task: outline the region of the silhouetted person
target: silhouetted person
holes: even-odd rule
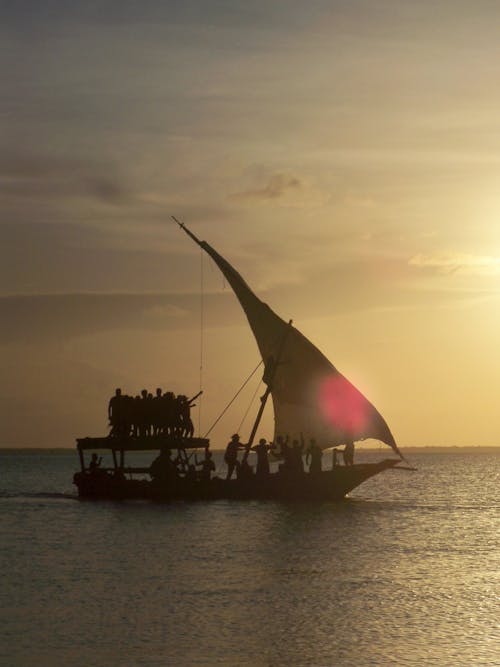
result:
[[[171,449],[162,449],[158,457],[151,464],[149,472],[154,482],[167,483],[171,482],[177,478],[177,466],[171,458]]]
[[[110,436],[116,436],[123,435],[123,399],[121,389],[117,388],[115,391],[115,395],[110,399],[108,406],[108,417],[111,428],[110,432]]]
[[[304,473],[304,464],[302,456],[305,444],[301,435],[301,442],[295,439],[292,443],[291,456],[291,466],[293,471],[299,473]]]
[[[202,461],[198,462],[197,458],[195,453],[195,460],[196,466],[201,467],[200,475],[200,479],[204,481],[210,481],[212,472],[215,471],[216,467],[214,462],[212,458],[212,453],[207,448],[205,451],[205,457]]]
[[[157,387],[153,400],[152,413],[152,417],[153,435],[157,436],[161,433],[162,427],[162,414],[163,402],[162,389]]]
[[[286,439],[284,439],[282,435],[278,435],[274,444],[273,442],[273,450],[276,450],[276,454],[282,456],[283,456],[283,450],[287,447],[289,438],[287,434]]]
[[[174,431],[175,413],[175,406],[176,400],[174,392],[166,392],[162,399],[162,433],[165,435],[173,435]]]
[[[188,438],[192,438],[194,433],[194,427],[190,415],[191,407],[192,407],[191,403],[185,395],[179,395],[178,398],[178,407],[181,429],[181,436]]]
[[[146,398],[145,411],[146,435],[151,436],[153,432],[153,425],[155,417],[154,413],[155,409],[154,398],[152,393],[148,392]]]
[[[322,459],[323,453],[320,447],[316,443],[315,439],[310,439],[310,445],[306,453],[306,464],[309,464],[310,460],[309,471],[312,474],[317,474],[321,472],[322,466]]]
[[[288,443],[289,439],[288,434],[285,439],[280,434],[277,438],[276,444],[279,445],[278,455],[281,455],[283,462],[280,466],[280,470],[288,472],[293,470],[293,457],[292,450]]]
[[[270,472],[268,453],[271,449],[271,445],[266,443],[266,439],[262,438],[257,445],[253,446],[251,449],[256,452],[257,458],[256,475],[259,477],[268,476]]]
[[[123,426],[124,434],[129,435],[136,435],[134,423],[135,407],[134,398],[128,395],[123,396],[123,411],[124,415],[123,420]]]
[[[240,444],[239,435],[234,433],[231,437],[231,441],[227,445],[224,456],[224,460],[228,468],[226,479],[227,480],[231,479],[233,473],[236,467],[238,460],[238,450],[245,449],[245,445]]]
[[[131,399],[130,406],[130,411],[131,429],[133,437],[137,437],[141,435],[141,399],[140,395],[137,395]]]
[[[343,451],[344,464],[347,466],[350,466],[354,464],[354,452],[355,448],[353,440],[347,442]]]
[[[332,451],[332,469],[338,466],[338,450],[335,448],[333,448]]]
[[[89,464],[89,468],[90,473],[96,473],[98,470],[102,462],[102,457],[98,457],[96,453],[92,453],[91,460]]]
[[[150,429],[150,413],[148,392],[145,388],[141,392],[141,396],[139,400],[136,404],[137,413],[136,417],[138,426],[139,436],[143,437],[149,435]]]

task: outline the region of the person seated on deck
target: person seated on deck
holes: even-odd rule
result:
[[[154,481],[166,482],[174,480],[179,476],[175,462],[171,458],[171,450],[167,448],[163,448],[157,458],[152,463],[149,470],[150,475]]]
[[[269,461],[268,457],[268,453],[271,449],[271,445],[266,443],[266,439],[261,438],[258,444],[250,448],[257,453],[257,458],[256,475],[259,477],[265,477],[269,475],[270,471]]]
[[[215,464],[212,458],[212,452],[207,448],[205,451],[205,456],[202,461],[198,461],[195,453],[195,465],[201,467],[200,476],[201,481],[210,481],[211,477],[211,473],[216,470]]]
[[[354,464],[354,452],[355,448],[353,440],[349,440],[346,444],[343,452],[344,466],[350,466]]]
[[[93,474],[97,473],[100,466],[102,462],[102,457],[98,457],[96,453],[93,453],[91,457],[91,461],[90,461],[88,469],[91,474]]]
[[[224,456],[224,460],[228,468],[226,480],[230,480],[238,462],[238,450],[244,449],[247,447],[240,442],[240,438],[239,434],[234,434],[231,436],[231,440],[227,445]]]
[[[310,460],[309,471],[312,474],[317,474],[321,472],[322,468],[322,459],[323,453],[320,447],[316,443],[315,439],[311,439],[309,448],[307,449],[306,456],[306,464],[309,464]]]

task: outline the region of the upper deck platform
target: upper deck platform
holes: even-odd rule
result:
[[[103,449],[118,451],[151,451],[165,449],[203,449],[209,446],[209,439],[205,438],[185,438],[172,436],[161,435],[157,436],[142,436],[136,437],[128,436],[124,437],[116,436],[79,438],[76,440],[78,451]]]

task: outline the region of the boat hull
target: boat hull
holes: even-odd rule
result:
[[[230,480],[215,478],[209,481],[188,482],[183,479],[177,479],[167,484],[159,484],[152,481],[122,478],[106,473],[90,474],[86,472],[76,473],[73,480],[81,498],[118,500],[141,499],[163,502],[179,500],[187,501],[229,499],[234,500],[251,500],[322,501],[341,500],[351,491],[368,479],[400,463],[400,459],[386,459],[377,463],[358,464],[350,466],[339,466],[331,470],[318,473],[291,474],[277,473],[264,477],[252,476],[248,479]]]

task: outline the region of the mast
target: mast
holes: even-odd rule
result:
[[[247,444],[247,448],[243,457],[244,462],[248,457],[249,452],[253,443],[269,396],[272,392],[273,388],[273,382],[279,365],[281,361],[282,353],[284,349],[287,338],[292,325],[293,320],[289,320],[287,329],[281,341],[276,360],[270,357],[265,367],[263,378],[267,386],[265,392],[260,400],[261,404],[255,419],[249,439]]]
[[[172,215],[171,217],[185,233],[201,247],[203,247],[202,242],[186,227],[184,223],[179,221],[176,217]]]

